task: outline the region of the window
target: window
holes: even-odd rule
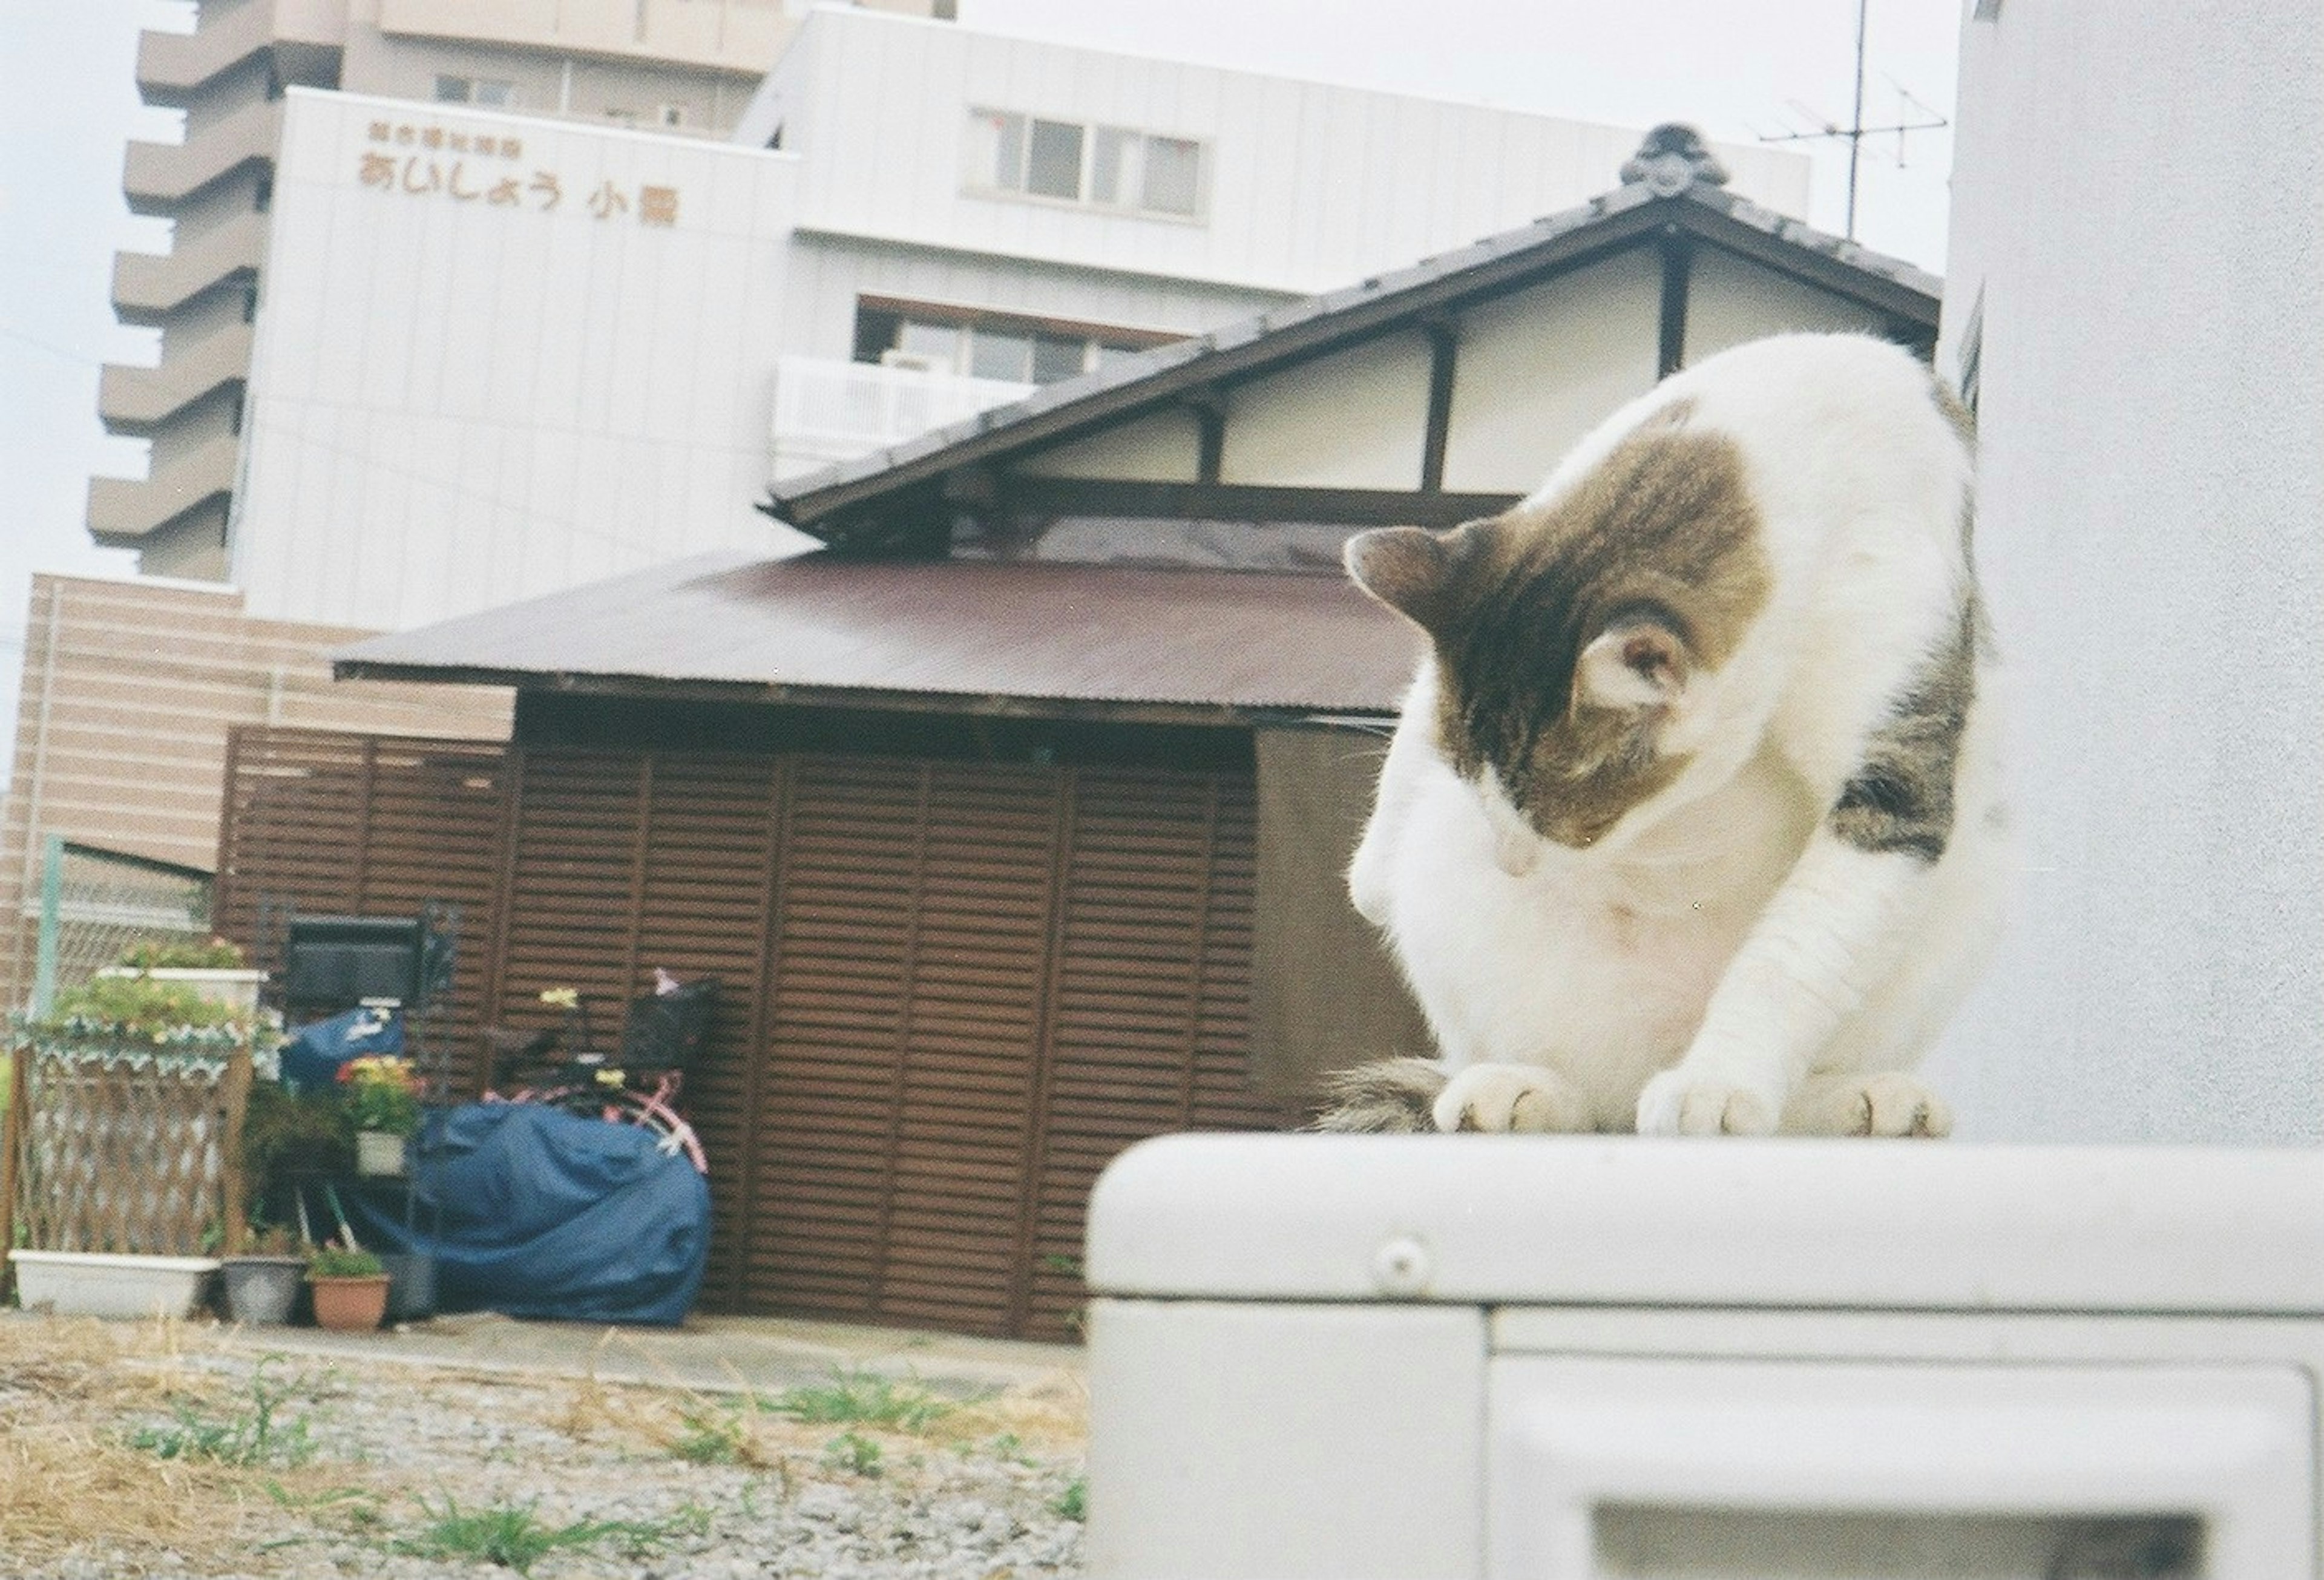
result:
[[[1186,140],[1155,136],[1144,139],[1145,167],[1141,207],[1157,212],[1191,216],[1197,212],[1200,152],[1198,143]]]
[[[434,78],[436,101],[446,103],[464,103],[493,107],[507,107],[514,104],[514,83],[505,80],[475,78],[464,76],[438,74]]]
[[[1023,189],[1036,195],[1077,200],[1082,197],[1084,127],[1067,123],[1037,119],[1030,122],[1028,163]]]
[[[1195,140],[980,109],[969,115],[965,184],[973,191],[1017,193],[1107,208],[1190,218],[1199,217],[1202,207],[1203,144]]]
[[[853,352],[854,361],[1020,383],[1051,383],[1105,366],[1120,357],[1175,337],[1148,332],[1062,323],[936,305],[865,300],[857,308]]]

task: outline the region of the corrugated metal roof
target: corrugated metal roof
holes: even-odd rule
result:
[[[956,464],[987,460],[1213,378],[1241,377],[1300,354],[1317,338],[1335,335],[1360,317],[1434,309],[1441,298],[1539,259],[1563,256],[1603,237],[1672,224],[1709,239],[1748,240],[1796,268],[1819,268],[1823,275],[1933,328],[1943,281],[1914,265],[1794,220],[1703,179],[1674,188],[1634,180],[1575,207],[1341,289],[1277,307],[1201,335],[1116,360],[1101,371],[1043,387],[1028,397],[874,452],[774,484],[763,510],[775,518],[814,531],[824,516]]]
[[[818,552],[777,560],[722,552],[349,647],[332,655],[339,678],[407,678],[643,694],[706,694],[789,701],[881,703],[1018,712],[1044,703],[1126,712],[1386,713],[1396,708],[1421,648],[1418,635],[1338,576],[1080,565],[853,561]]]

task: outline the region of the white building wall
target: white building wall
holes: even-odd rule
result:
[[[492,606],[713,547],[765,547],[779,530],[751,508],[767,483],[770,389],[797,160],[729,145],[544,123],[467,110],[294,90],[290,96],[247,416],[244,485],[237,496],[233,571],[254,615],[386,629]],[[648,219],[656,188],[675,206],[665,225]]]
[[[2258,0],[2236,7],[2053,5],[2006,0],[1995,20],[1965,23],[1943,358],[1958,370],[1976,336],[1981,443],[1980,566],[2014,682],[2016,798],[2027,850],[2022,898],[1995,971],[1932,1068],[1970,1135],[2018,1139],[2166,1139],[2262,1143],[2324,1141],[2324,255],[2319,255],[2324,128],[2316,113],[2324,14],[2308,0]]]
[[[808,229],[1069,263],[1117,267],[1305,294],[1333,289],[1572,206],[1610,188],[1639,138],[1636,130],[1062,46],[866,11],[824,7],[812,13],[736,130],[737,140],[762,142],[779,121],[784,149],[806,154],[800,223]],[[974,190],[965,175],[969,106],[1196,139],[1205,143],[1207,209],[1200,221],[1100,212],[1078,204]],[[1720,145],[1736,192],[1789,215],[1804,216],[1810,164],[1803,156],[1763,148]]]

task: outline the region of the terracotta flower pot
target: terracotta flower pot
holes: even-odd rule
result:
[[[310,1278],[316,1321],[320,1327],[338,1331],[367,1331],[377,1328],[385,1314],[390,1280],[385,1273],[372,1276]]]

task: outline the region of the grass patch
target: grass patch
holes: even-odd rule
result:
[[[498,1504],[474,1511],[462,1510],[448,1494],[440,1509],[420,1502],[429,1523],[418,1532],[388,1544],[399,1555],[434,1559],[454,1558],[489,1563],[524,1575],[543,1557],[562,1549],[620,1542],[629,1557],[641,1557],[656,1544],[673,1536],[705,1528],[706,1523],[698,1512],[662,1521],[583,1520],[558,1527],[540,1520],[534,1503]]]
[[[248,1404],[221,1415],[180,1401],[171,1403],[172,1422],[133,1428],[125,1438],[131,1446],[163,1459],[201,1459],[237,1468],[301,1465],[315,1455],[306,1417],[283,1418],[280,1407],[305,1385],[302,1378],[287,1386],[269,1381],[268,1367],[277,1357],[269,1355],[258,1361],[250,1382]]]
[[[878,1373],[859,1370],[835,1372],[830,1384],[799,1386],[786,1391],[765,1405],[770,1411],[801,1422],[875,1427],[908,1432],[921,1432],[960,1409],[959,1402],[944,1397],[916,1382],[899,1381]]]
[[[669,1442],[670,1452],[680,1460],[705,1465],[732,1465],[754,1461],[756,1453],[748,1414],[755,1414],[755,1401],[748,1400],[723,1404],[699,1403],[680,1410],[680,1428]]]
[[[1076,1476],[1047,1505],[1051,1511],[1062,1518],[1078,1522],[1084,1520],[1086,1516],[1086,1478]]]
[[[850,1429],[831,1439],[825,1446],[822,1457],[825,1466],[865,1478],[875,1478],[883,1474],[883,1452],[880,1444]]]

